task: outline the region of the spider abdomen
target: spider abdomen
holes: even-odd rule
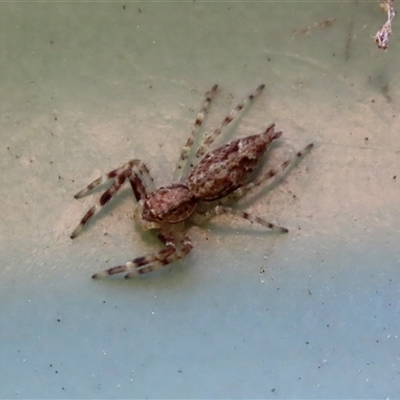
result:
[[[280,132],[274,132],[274,125],[270,125],[266,131],[258,135],[254,135],[236,140],[222,146],[207,154],[193,170],[188,177],[187,184],[192,195],[199,200],[208,201],[219,199],[228,195],[245,183],[249,176],[257,167],[263,155],[271,142],[275,139],[280,136]]]

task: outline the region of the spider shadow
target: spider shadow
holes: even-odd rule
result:
[[[225,223],[209,222],[203,225],[196,225],[199,229],[206,228],[211,230],[212,234],[215,234],[219,236],[236,236],[240,235],[254,237],[266,236],[277,237],[283,234],[275,232],[261,226],[257,226],[256,224],[248,222],[249,227],[241,226],[242,222],[237,221],[237,227],[235,221],[235,226],[233,226],[229,223],[223,224]]]

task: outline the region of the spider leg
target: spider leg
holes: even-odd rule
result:
[[[225,203],[243,196],[248,192],[254,188],[257,187],[266,181],[276,176],[280,171],[281,175],[285,170],[289,169],[294,165],[307,154],[311,150],[314,145],[311,143],[306,146],[306,147],[299,151],[292,157],[288,159],[284,162],[277,168],[272,168],[262,174],[259,178],[254,181],[244,185],[240,187],[233,192],[222,200],[221,203],[225,204]]]
[[[218,128],[214,130],[214,131],[211,135],[207,137],[203,143],[199,148],[196,154],[196,162],[203,158],[210,146],[218,137],[221,133],[224,128],[234,119],[245,106],[245,105],[251,101],[260,94],[266,85],[262,84],[242,102],[237,105],[224,119]]]
[[[218,215],[225,214],[229,214],[237,216],[247,220],[252,223],[256,223],[261,225],[277,233],[287,233],[289,229],[282,227],[278,226],[265,220],[264,219],[244,211],[237,210],[227,206],[217,205],[216,207],[210,210],[203,214],[195,214],[195,222],[199,222],[201,220],[206,221]]]
[[[116,195],[126,179],[129,179],[133,191],[135,196],[138,201],[142,198],[146,196],[147,190],[146,185],[150,184],[153,188],[153,181],[147,169],[143,163],[138,160],[135,161],[139,161],[141,166],[146,169],[138,169],[139,165],[135,165],[131,167],[129,163],[125,164],[130,166],[124,170],[118,169],[119,173],[115,178],[110,188],[105,191],[100,198],[98,203],[89,209],[71,235],[71,239],[75,238],[92,217],[96,214]],[[140,177],[135,170],[142,172]],[[141,176],[146,179],[143,183]]]
[[[218,85],[214,85],[209,92],[206,93],[206,97],[201,109],[197,116],[193,127],[190,135],[185,145],[181,150],[181,153],[173,176],[175,181],[179,180],[181,183],[184,179],[185,173],[187,168],[187,164],[188,158],[197,135],[199,131],[205,117],[208,112],[210,104],[217,91]]]
[[[172,236],[166,236],[162,234],[159,234],[159,238],[166,246],[165,248],[155,253],[144,256],[138,257],[128,262],[124,265],[117,266],[95,274],[91,277],[94,279],[100,278],[119,273],[126,273],[125,278],[131,278],[143,274],[161,269],[166,265],[174,261],[184,257],[190,252],[193,247],[190,239],[186,236],[178,240]]]
[[[85,188],[74,195],[76,199],[84,197],[91,190],[107,181],[116,177],[124,173],[124,171],[131,169],[134,170],[144,183],[145,188],[149,191],[153,191],[155,189],[154,182],[146,165],[142,161],[137,159],[133,159],[126,163],[120,167],[102,176],[95,180],[91,183]]]

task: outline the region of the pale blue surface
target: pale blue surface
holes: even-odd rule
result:
[[[73,3],[2,3],[0,16],[2,85],[0,111],[1,208],[0,212],[1,278],[0,295],[1,319],[0,398],[400,398],[400,274],[399,270],[400,214],[398,181],[400,177],[398,105],[399,59],[397,26],[387,54],[378,50],[370,37],[385,21],[376,3],[187,3],[125,3]],[[285,132],[270,161],[273,165],[312,140],[317,148],[280,184],[242,202],[249,210],[289,228],[289,235],[275,236],[227,216],[202,229],[194,228],[190,234],[196,247],[185,260],[160,273],[137,280],[90,280],[90,274],[159,248],[152,235],[140,233],[131,221],[134,204],[128,189],[72,243],[68,235],[101,192],[76,202],[72,195],[101,174],[136,156],[147,161],[159,184],[168,183],[181,145],[185,142],[205,91],[218,82],[222,88],[205,126],[213,128],[239,100],[264,81],[268,89],[243,118],[236,135],[256,133],[273,121]],[[318,30],[318,22],[335,18],[333,25]],[[309,35],[295,34],[307,26]],[[227,141],[235,132],[227,132]]]

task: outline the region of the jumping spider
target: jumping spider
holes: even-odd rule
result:
[[[197,135],[212,100],[217,91],[217,84],[207,94],[204,103],[196,119],[191,133],[181,152],[174,176],[174,183],[156,189],[148,168],[141,160],[133,159],[120,167],[97,179],[75,195],[77,199],[83,197],[91,190],[109,179],[114,179],[111,187],[103,193],[98,203],[87,212],[71,235],[71,240],[77,236],[85,224],[115,196],[125,180],[129,181],[138,203],[135,212],[135,218],[140,224],[143,230],[154,229],[158,230],[158,238],[165,246],[162,250],[148,255],[135,258],[124,265],[117,266],[95,274],[91,278],[98,278],[119,273],[125,273],[127,278],[157,270],[170,263],[187,255],[193,247],[190,238],[185,235],[184,222],[189,219],[195,223],[206,220],[221,214],[231,214],[259,224],[278,233],[287,233],[288,229],[272,224],[257,216],[231,208],[225,205],[230,200],[240,198],[250,190],[276,175],[279,170],[283,171],[293,164],[313,147],[312,142],[293,157],[282,163],[279,168],[272,168],[250,183],[249,176],[257,167],[264,153],[272,141],[280,137],[283,132],[274,132],[275,125],[271,124],[264,132],[239,139],[223,145],[209,152],[210,145],[216,140],[223,130],[239,113],[245,106],[261,93],[266,85],[261,85],[241,103],[234,108],[223,120],[219,127],[205,139],[196,152],[193,164],[188,165],[188,159]],[[202,211],[201,206],[208,205],[207,211]]]

